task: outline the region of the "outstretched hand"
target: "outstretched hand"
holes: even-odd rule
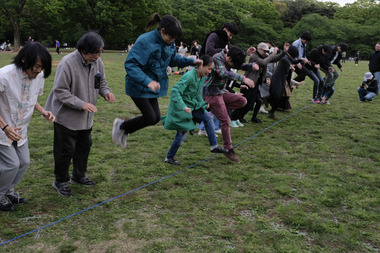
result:
[[[195,59],[193,63],[195,65],[201,67],[203,64],[203,60],[197,59]]]
[[[290,46],[291,45],[287,42],[285,43],[284,44],[284,51],[287,52],[288,52],[288,50]]]

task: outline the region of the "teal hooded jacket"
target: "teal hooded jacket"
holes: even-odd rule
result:
[[[126,59],[124,66],[127,73],[125,79],[125,86],[126,94],[134,98],[156,98],[166,96],[168,89],[168,83],[169,83],[166,70],[168,66],[172,67],[177,66],[181,68],[185,67],[189,65],[193,65],[194,59],[184,57],[177,54],[177,50],[174,42],[169,44],[163,40],[160,33],[157,28],[156,30],[143,34],[137,39]],[[152,81],[156,81],[160,84],[160,88],[155,92],[148,87],[148,84]]]

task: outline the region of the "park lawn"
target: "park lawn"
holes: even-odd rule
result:
[[[368,62],[362,61],[356,67],[353,62],[343,63],[344,69],[335,86],[336,90],[330,105],[311,105],[312,81],[307,79],[306,84],[293,92],[291,111],[276,112],[277,120],[272,120],[261,114],[262,124],[248,124],[244,127],[231,129],[233,143],[241,162],[235,165],[221,155],[211,157],[207,138],[198,135],[190,136],[180,149],[176,157],[183,165],[177,167],[163,162],[176,132],[163,129],[161,123],[129,135],[127,150],[113,146],[111,136],[113,118],[139,116],[139,111],[124,91],[124,67],[125,53],[106,53],[101,56],[105,64],[107,81],[117,98],[117,103],[110,104],[100,98],[93,128],[93,145],[88,165],[88,176],[98,182],[95,187],[72,186],[73,196],[69,198],[60,197],[51,185],[54,179],[53,168],[53,126],[35,114],[28,130],[31,164],[24,178],[17,188],[30,203],[16,207],[16,212],[0,213],[0,243],[35,230],[39,230],[0,246],[0,252],[380,252],[380,172],[380,136],[379,97],[370,103],[360,103],[356,89],[363,80],[364,73],[368,71]],[[52,75],[45,81],[45,94],[38,100],[43,105],[53,84],[56,65],[63,56],[52,53],[54,69]],[[159,100],[162,115],[166,114],[170,95]],[[8,64],[14,55],[0,53],[0,67]],[[180,76],[170,76],[170,86],[174,85]],[[171,176],[151,185],[147,185],[167,176]],[[128,194],[123,194],[143,186],[144,187]],[[250,119],[251,111],[245,118]]]

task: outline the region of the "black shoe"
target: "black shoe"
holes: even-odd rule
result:
[[[59,194],[65,197],[70,197],[72,194],[70,187],[68,183],[69,182],[62,182],[62,183],[54,181],[52,185],[54,189],[56,189]]]
[[[212,153],[228,153],[229,151],[228,149],[222,148],[222,147],[218,145],[218,146],[211,150]]]
[[[242,123],[248,123],[248,121],[247,121],[243,118],[238,120]]]
[[[165,159],[165,163],[168,163],[174,165],[180,165],[180,162],[176,160],[172,157],[168,158],[167,156]]]
[[[15,192],[10,193],[6,194],[6,197],[10,200],[12,204],[24,204],[28,202],[28,200],[24,198],[20,198],[19,193]]]
[[[267,117],[270,118],[275,119],[274,111],[270,110],[268,113]]]
[[[6,195],[4,195],[4,196],[0,198],[0,211],[14,211],[14,206],[10,200],[8,199]]]
[[[96,185],[96,183],[92,180],[85,176],[80,179],[77,179],[73,177],[70,178],[70,183],[75,184],[90,185]]]
[[[251,121],[253,123],[262,123],[262,121],[260,119],[256,118],[252,118]]]

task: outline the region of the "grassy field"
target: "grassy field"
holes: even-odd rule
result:
[[[124,66],[125,54],[106,53],[101,55],[106,67],[107,80],[117,99],[116,103],[110,104],[100,98],[93,128],[93,143],[88,168],[88,176],[98,182],[95,187],[72,186],[73,196],[69,198],[60,197],[51,185],[54,179],[53,168],[53,126],[35,114],[29,126],[31,164],[24,178],[17,188],[29,201],[28,205],[16,206],[16,212],[0,213],[0,243],[35,230],[39,230],[0,246],[0,252],[231,252],[380,252],[380,136],[379,97],[370,103],[360,103],[356,90],[368,69],[368,62],[361,62],[356,67],[353,62],[343,63],[344,69],[335,86],[336,90],[330,105],[311,105],[312,82],[308,78],[305,85],[294,91],[291,101],[292,111],[277,112],[277,120],[269,119],[264,115],[259,115],[263,123],[232,129],[232,139],[241,162],[233,165],[221,154],[201,163],[197,163],[211,157],[207,138],[198,135],[190,136],[180,149],[176,157],[183,164],[177,167],[163,162],[176,132],[163,129],[161,123],[130,135],[126,151],[114,146],[111,139],[112,122],[115,117],[133,117],[139,115],[139,111],[124,91]],[[53,54],[54,71],[45,84],[45,94],[38,99],[43,106],[53,83],[55,68],[62,56]],[[14,55],[0,52],[0,67],[8,64]],[[182,172],[129,194],[121,195],[177,172]],[[162,115],[166,114],[169,96],[159,100]],[[80,211],[118,196],[120,197],[86,211]],[[171,76],[170,85],[174,85],[180,76]],[[54,222],[78,212],[82,212],[59,222]],[[53,222],[51,226],[38,229]],[[245,118],[250,119],[251,111]]]

